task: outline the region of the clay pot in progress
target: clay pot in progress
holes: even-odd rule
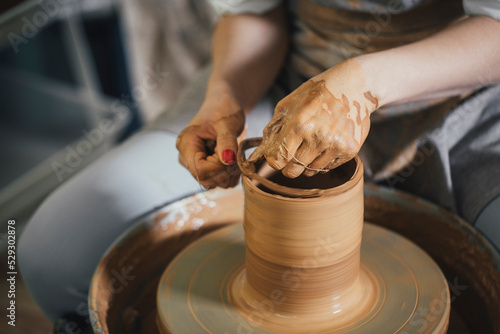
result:
[[[419,260],[428,256],[399,235],[371,224],[365,224],[364,232],[358,231],[363,220],[341,205],[333,207],[338,218],[349,213],[354,217],[350,221],[321,216],[321,208],[334,205],[326,202],[320,205],[318,198],[328,198],[327,191],[332,188],[322,181],[315,185],[316,192],[304,188],[300,196],[289,195],[247,178],[245,186],[245,227],[246,247],[241,223],[243,219],[241,190],[212,191],[196,195],[170,205],[146,218],[125,234],[103,258],[93,278],[90,294],[90,314],[95,333],[160,333],[165,323],[157,322],[158,314],[172,315],[183,295],[191,307],[212,310],[195,317],[182,310],[168,321],[184,315],[183,332],[220,332],[212,329],[192,330],[207,320],[209,325],[221,323],[216,316],[218,306],[223,305],[221,313],[234,320],[236,325],[266,333],[280,331],[274,314],[301,315],[284,332],[333,332],[360,322],[365,326],[376,318],[369,315],[388,304],[397,307],[414,298],[405,281],[416,270],[416,276],[423,272],[417,269],[425,264]],[[413,240],[426,250],[442,268],[450,286],[427,300],[427,314],[420,296],[413,306],[416,316],[409,321],[417,332],[431,332],[435,316],[446,313],[446,295],[452,298],[449,333],[496,333],[500,327],[496,317],[500,304],[500,275],[494,266],[500,263],[498,253],[475,231],[458,218],[426,202],[404,194],[368,185],[365,189],[365,219],[378,225],[387,227]],[[184,291],[177,286],[170,290],[176,298],[156,306],[156,291],[167,276],[169,284],[175,284],[184,269],[192,269]],[[299,320],[312,315],[326,320],[331,313],[320,310],[337,307],[338,315],[350,307],[349,301],[360,306],[353,308],[363,320],[329,317],[336,330],[320,323]],[[387,273],[378,271],[380,266],[388,266],[397,271],[398,285],[410,292],[402,299],[396,299],[383,282],[388,280]],[[362,186],[353,181],[350,190],[342,192],[349,203],[363,210]],[[134,279],[119,290],[110,289],[113,275],[125,269]],[[384,332],[409,331],[398,324],[397,310],[385,319]],[[408,268],[396,260],[393,252],[379,245],[407,247],[396,255],[407,259]],[[358,164],[344,169],[345,175],[336,175],[340,185],[345,184],[344,177],[352,181]],[[315,203],[314,214],[300,214],[301,206],[308,201]],[[356,289],[360,286],[371,287],[368,292],[356,300]],[[261,176],[280,184],[279,175],[266,175],[264,169]],[[266,212],[281,205],[287,205],[286,210],[270,215]],[[183,265],[179,261],[184,255],[195,264]],[[169,264],[177,274],[166,276],[165,268]],[[299,222],[315,222],[325,219],[324,224],[310,225]],[[330,245],[344,247],[345,253],[335,251]],[[386,256],[391,261],[370,259],[370,253],[374,259]],[[290,230],[285,230],[281,224],[289,221]],[[346,299],[341,303],[331,303],[331,298],[338,300]],[[217,283],[213,292],[208,281]],[[362,234],[363,245],[355,244]],[[301,189],[295,185],[286,184],[290,189]],[[416,280],[429,277],[427,272]],[[268,237],[272,242],[258,242]],[[233,326],[229,332],[235,332],[239,328]],[[257,302],[248,306],[248,299]],[[179,257],[171,261],[183,249]],[[199,262],[192,261],[197,255]],[[322,243],[328,246],[317,248]]]
[[[353,333],[403,332],[418,333],[416,309],[429,309],[434,301],[439,299],[439,309],[435,310],[423,333],[445,333],[447,326],[450,307],[447,283],[439,268],[429,256],[409,241],[389,231],[367,224],[363,233],[363,167],[358,157],[334,170],[311,177],[284,178],[280,172],[267,167],[264,162],[256,166],[247,163],[242,155],[249,145],[257,145],[260,141],[255,139],[242,142],[238,159],[243,176],[244,200],[244,240],[241,228],[229,227],[216,232],[195,243],[179,254],[162,276],[158,291],[158,322],[161,333],[205,332],[223,333],[239,327],[239,331],[263,333],[337,333],[347,331]]]

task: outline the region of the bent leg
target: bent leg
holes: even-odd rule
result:
[[[200,186],[178,162],[178,153],[175,147],[177,132],[183,129],[200,107],[209,73],[209,69],[203,71],[186,90],[179,100],[166,114],[173,118],[164,118],[159,130],[150,130],[137,134],[68,181],[48,197],[35,213],[21,237],[19,251],[19,264],[28,289],[48,317],[53,321],[64,314],[85,312],[88,289],[93,272],[103,254],[116,238],[132,225],[137,218],[167,203],[201,190]],[[264,99],[247,118],[248,136],[257,136],[272,117],[273,103],[268,99]]]
[[[94,270],[100,258],[112,242],[133,223],[136,218],[152,210],[176,199],[200,190],[200,186],[177,161],[177,152],[175,148],[176,135],[167,132],[151,131],[134,136],[124,144],[97,161],[51,194],[35,213],[21,237],[19,248],[19,264],[28,289],[36,301],[52,321],[66,313],[80,313],[81,303],[86,301],[89,283]]]

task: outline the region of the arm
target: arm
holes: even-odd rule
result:
[[[203,186],[209,188],[217,186],[227,187],[236,185],[239,177],[237,166],[233,166],[237,149],[237,139],[244,131],[245,117],[270,87],[281,67],[287,50],[287,39],[284,8],[280,6],[262,15],[244,14],[224,17],[218,23],[213,36],[212,71],[208,84],[205,100],[197,115],[180,134],[177,141],[177,147],[179,151],[179,160]],[[207,141],[216,141],[215,153],[207,152],[205,145]]]
[[[421,41],[397,48],[377,53],[362,56],[357,59],[365,72],[367,84],[379,99],[380,106],[408,102],[423,99],[456,95],[490,84],[500,81],[500,22],[485,16],[477,16],[461,20],[439,33]]]
[[[212,59],[213,70],[209,82],[207,96],[222,92],[235,96],[247,115],[258,102],[274,81],[283,63],[287,49],[287,34],[285,22],[285,15],[283,5],[261,16],[257,15],[242,14],[233,16],[226,16],[219,21],[214,33]]]
[[[357,154],[368,134],[370,123],[369,117],[378,107],[424,99],[460,94],[485,85],[500,81],[500,22],[484,16],[467,18],[422,41],[381,52],[360,56],[337,65],[306,82],[277,105],[273,119],[264,131],[264,139],[250,160],[257,160],[263,155],[272,167],[281,170],[287,177],[296,177],[303,173],[309,176],[332,169],[351,159]]]

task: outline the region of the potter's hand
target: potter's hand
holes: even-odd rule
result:
[[[285,6],[282,4],[260,15],[249,14],[225,15],[219,19],[214,31],[212,43],[211,71],[206,90],[206,98],[198,113],[185,130],[180,133],[177,142],[179,153],[179,160],[204,187],[211,188],[216,186],[227,187],[236,185],[239,179],[239,170],[235,162],[238,136],[243,137],[245,126],[245,112],[249,113],[262,97],[275,79],[285,58],[287,47],[287,27],[285,19],[286,13]],[[216,146],[210,147],[213,142]]]
[[[236,163],[235,155],[238,147],[238,136],[244,137],[245,123],[245,116],[243,110],[234,98],[228,94],[207,97],[195,118],[189,124],[178,136],[176,145],[179,152],[179,161],[198,181],[204,188],[212,188],[219,186],[225,188],[235,186],[238,182],[240,173]]]
[[[349,60],[328,70],[306,82],[278,103],[275,109],[274,117],[264,130],[263,141],[248,161],[255,161],[264,156],[271,167],[282,171],[285,176],[293,178],[303,174],[309,176],[335,168],[353,158],[358,152],[368,133],[370,125],[370,114],[378,107],[378,101],[366,87],[363,70],[355,60]]]

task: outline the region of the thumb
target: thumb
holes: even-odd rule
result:
[[[217,153],[221,162],[226,165],[232,165],[236,163],[236,154],[238,147],[237,138],[237,134],[226,126],[225,125],[218,129],[217,134]]]
[[[247,160],[248,162],[252,163],[256,162],[261,159],[264,155],[265,151],[265,146],[266,146],[264,141],[262,141],[260,145],[255,149]]]

